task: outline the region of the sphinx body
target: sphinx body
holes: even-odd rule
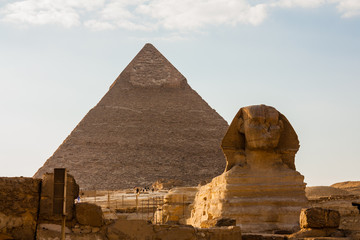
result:
[[[240,225],[243,232],[275,232],[279,230],[293,232],[299,228],[299,215],[302,208],[307,206],[307,199],[305,195],[305,188],[304,177],[296,171],[294,161],[295,155],[299,148],[299,142],[295,132],[286,118],[273,107],[262,105],[256,105],[240,109],[231,124],[222,142],[222,148],[227,160],[227,164],[224,173],[216,177],[208,184],[201,187],[195,198],[188,223],[201,228],[202,222],[216,218],[231,218],[236,219],[237,225]]]

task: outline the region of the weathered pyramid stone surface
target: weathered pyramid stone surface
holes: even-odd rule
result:
[[[188,84],[184,76],[154,47],[150,44],[146,44],[143,48],[117,78],[101,101],[92,109],[87,114],[55,152],[36,173],[34,177],[40,178],[45,172],[52,172],[54,167],[66,167],[75,178],[82,189],[118,189],[131,188],[137,186],[148,186],[159,179],[174,180],[181,180],[185,186],[196,185],[203,180],[209,180],[222,172],[226,162],[220,147],[221,140],[228,126],[225,120],[202,99]]]

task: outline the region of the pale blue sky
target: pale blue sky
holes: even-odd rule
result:
[[[107,91],[110,85],[146,42],[152,42],[187,79],[189,84],[221,115],[230,122],[240,107],[255,104],[267,104],[275,107],[287,117],[298,134],[301,146],[296,158],[297,170],[301,172],[309,185],[329,185],[336,182],[350,180],[360,180],[360,159],[358,151],[360,143],[360,0],[277,0],[269,1],[231,0],[204,0],[192,1],[158,0],[114,1],[104,0],[52,1],[40,0],[8,1],[0,0],[0,159],[1,163],[0,176],[31,176],[52,154],[82,118],[101,98]]]

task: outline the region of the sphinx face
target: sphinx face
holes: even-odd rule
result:
[[[264,150],[273,149],[277,147],[283,127],[282,121],[279,118],[279,114],[277,110],[271,107],[263,105],[258,105],[247,107],[243,109],[242,119],[239,119],[239,131],[245,135],[246,148],[256,150],[254,149]]]

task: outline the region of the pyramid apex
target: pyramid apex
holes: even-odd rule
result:
[[[153,88],[160,87],[177,88],[181,88],[187,85],[186,79],[165,57],[150,43],[146,43],[144,46],[124,70],[119,76],[116,80],[112,86],[119,82],[126,81],[132,85],[136,87],[142,87]]]

